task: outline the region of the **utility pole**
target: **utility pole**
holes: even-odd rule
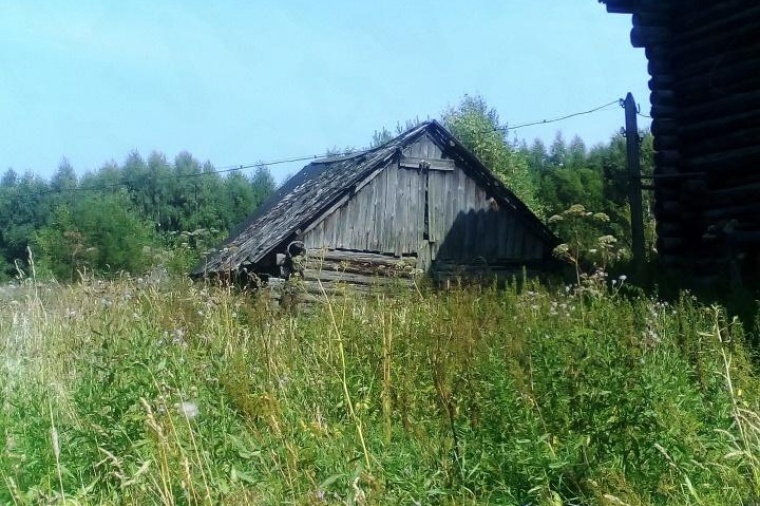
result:
[[[624,101],[625,117],[625,133],[627,149],[628,183],[628,189],[631,218],[632,250],[636,277],[639,282],[643,281],[644,266],[646,257],[644,231],[643,209],[641,189],[640,146],[640,141],[637,123],[637,106],[633,96],[629,91]]]

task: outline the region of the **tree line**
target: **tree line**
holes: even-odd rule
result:
[[[37,270],[61,280],[74,280],[84,272],[107,276],[122,272],[141,273],[158,263],[185,272],[209,247],[218,243],[277,188],[268,168],[262,164],[249,176],[237,171],[220,175],[210,162],[202,163],[183,151],[171,163],[162,153],[154,152],[146,160],[137,152],[130,153],[122,164],[106,163],[99,170],[79,176],[65,158],[49,181],[29,172],[20,175],[10,168],[0,177],[0,280],[7,280],[29,268],[29,250],[33,251]],[[440,118],[444,125],[541,218],[552,225],[560,238],[581,236],[592,247],[596,237],[616,237],[620,252],[630,248],[630,221],[627,201],[626,140],[621,134],[612,135],[609,141],[589,148],[578,135],[568,142],[559,131],[549,147],[538,139],[529,144],[510,136],[509,125],[501,122],[498,112],[479,96],[465,96],[458,105],[445,110]],[[581,225],[556,218],[572,206],[581,206],[590,215],[607,217],[603,220],[588,220]],[[642,131],[642,170],[651,173],[653,154],[651,133]],[[385,128],[374,133],[372,145],[380,145],[394,136]],[[645,198],[649,236],[653,243],[654,231],[650,197]],[[414,124],[414,120],[396,128],[399,133]]]
[[[204,248],[221,240],[230,229],[241,222],[275,190],[275,182],[266,166],[260,166],[249,176],[239,172],[230,172],[223,176],[209,162],[201,163],[188,152],[181,152],[171,163],[163,153],[154,152],[145,160],[137,151],[128,155],[122,164],[108,163],[96,171],[79,175],[65,158],[49,181],[29,171],[21,175],[9,168],[0,180],[0,279],[9,279],[29,269],[29,249],[33,252],[36,270],[63,280],[73,280],[85,272],[108,276],[122,272],[141,273],[157,263],[171,264],[178,269],[189,268]]]

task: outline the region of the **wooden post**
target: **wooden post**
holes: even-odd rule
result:
[[[637,124],[637,106],[633,96],[629,91],[624,102],[625,114],[625,131],[627,150],[627,162],[629,177],[628,188],[631,217],[632,250],[636,277],[638,281],[642,281],[646,256],[644,232],[643,208],[641,190],[640,147],[640,142]]]

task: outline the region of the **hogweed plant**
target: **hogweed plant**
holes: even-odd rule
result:
[[[607,293],[609,284],[608,277],[608,268],[610,264],[627,256],[627,250],[619,245],[617,238],[605,232],[604,227],[610,220],[607,214],[600,212],[591,212],[578,203],[548,219],[549,223],[565,241],[553,249],[553,256],[570,264],[574,270],[577,292],[597,296]],[[616,293],[624,281],[625,276],[610,283]]]

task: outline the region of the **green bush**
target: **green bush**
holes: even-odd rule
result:
[[[39,265],[61,281],[77,280],[82,272],[88,271],[107,276],[113,276],[123,271],[139,275],[151,265],[151,257],[146,253],[153,241],[152,228],[138,217],[125,192],[83,199],[61,205],[54,210],[51,224],[35,233],[34,247],[39,250]]]

